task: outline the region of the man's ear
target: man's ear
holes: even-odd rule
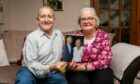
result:
[[[34,18],[36,19],[36,21],[40,20],[37,18],[39,17]]]
[[[37,18],[39,17],[34,18],[36,19],[36,23],[38,24],[39,19]]]

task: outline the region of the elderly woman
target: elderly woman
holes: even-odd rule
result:
[[[99,24],[99,19],[95,12],[94,8],[85,7],[87,8],[83,8],[80,12],[79,19],[79,24],[81,28],[81,30],[74,33],[77,35],[84,35],[84,39],[83,54],[81,63],[73,62],[72,60],[72,62],[67,65],[69,65],[68,67],[69,71],[66,74],[66,76],[70,84],[113,84],[113,72],[111,68],[110,67],[111,57],[112,59],[112,54],[110,46],[110,41],[107,33],[98,28]]]

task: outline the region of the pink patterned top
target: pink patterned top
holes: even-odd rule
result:
[[[97,29],[96,34],[95,40],[92,42],[90,47],[89,48],[87,44],[84,44],[83,54],[82,59],[82,63],[87,63],[92,64],[92,65],[94,68],[94,70],[107,68],[108,66],[109,68],[112,57],[112,53],[110,45],[110,41],[108,37],[108,34],[100,29]],[[81,30],[79,31],[74,32],[74,35],[83,35],[82,31]]]

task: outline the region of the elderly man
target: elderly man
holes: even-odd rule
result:
[[[48,7],[41,7],[38,12],[37,21],[39,28],[29,34],[26,39],[23,49],[23,59],[22,66],[17,73],[16,78],[16,84],[67,84],[67,82],[61,73],[62,69],[60,69],[68,64],[59,60],[61,60],[61,59],[63,47],[63,41],[64,39],[62,34],[59,30],[53,29],[52,29],[54,24],[55,18],[54,13],[52,9]]]

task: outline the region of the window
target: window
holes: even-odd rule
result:
[[[130,0],[98,0],[100,1],[95,0],[91,0],[92,4],[91,2],[91,6],[92,6],[96,9],[97,13],[98,15],[99,13],[100,21],[100,28],[104,30],[105,31],[115,33],[115,39],[114,37],[115,42],[124,42],[129,43],[130,37]]]

